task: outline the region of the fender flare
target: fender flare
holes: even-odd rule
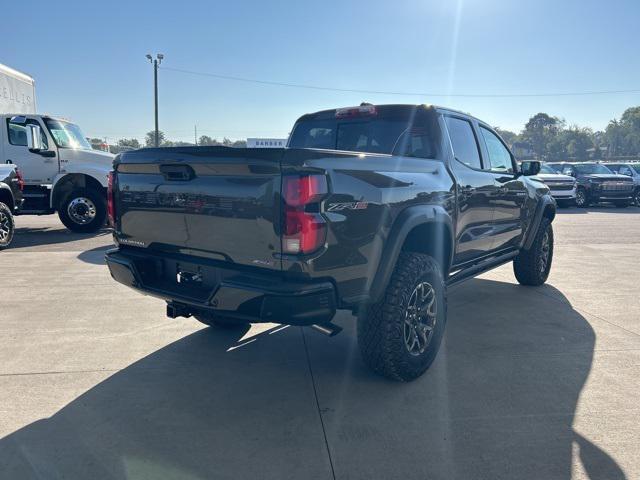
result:
[[[381,297],[391,278],[397,261],[405,241],[412,230],[420,225],[435,224],[443,225],[447,230],[452,241],[446,271],[451,264],[454,252],[453,243],[453,221],[448,212],[441,205],[415,205],[407,208],[400,213],[394,222],[383,249],[373,281],[369,290],[369,298],[374,301]],[[447,272],[442,272],[446,279]]]
[[[57,205],[64,197],[60,198],[59,195],[59,191],[60,185],[64,184],[66,180],[72,177],[76,178],[81,177],[87,178],[99,185],[103,189],[106,195],[106,187],[101,179],[90,173],[80,172],[66,172],[59,175],[55,178],[51,188],[50,203],[50,207],[56,209]],[[104,181],[106,182],[106,176]]]
[[[6,191],[11,203],[8,206],[12,211],[15,206],[15,200],[13,191],[9,185],[3,182],[0,182],[0,189],[1,193]]]
[[[555,217],[557,207],[556,202],[550,194],[545,194],[544,196],[540,197],[535,212],[524,237],[522,247],[525,251],[531,248],[536,236],[544,214],[548,207],[551,206],[553,213],[553,217]]]

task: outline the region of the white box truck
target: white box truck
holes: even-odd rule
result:
[[[12,112],[18,114],[36,114],[35,84],[34,79],[28,75],[1,64],[0,65],[0,112]]]
[[[108,173],[111,169],[114,156],[108,153],[93,150],[78,125],[64,119],[36,113],[35,94],[35,82],[30,76],[0,64],[0,162],[17,165],[24,179],[24,203],[20,214],[49,214],[57,212],[64,225],[72,231],[81,232],[95,232],[106,223],[106,194]]]

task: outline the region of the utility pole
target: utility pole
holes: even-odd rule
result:
[[[197,125],[194,125],[194,143],[197,147],[198,143],[197,130]]]
[[[159,147],[159,135],[158,112],[158,83],[157,76],[158,66],[162,61],[165,55],[161,54],[157,54],[155,59],[149,54],[147,54],[146,57],[153,65],[154,71],[154,96],[155,128],[154,143],[155,147]]]

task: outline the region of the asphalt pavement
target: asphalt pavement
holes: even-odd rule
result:
[[[640,478],[640,296],[640,209],[601,208],[560,210],[555,222],[556,250],[548,285],[536,288],[518,286],[509,264],[450,290],[447,332],[439,356],[427,374],[411,384],[398,384],[375,376],[362,365],[357,348],[353,316],[341,312],[336,319],[346,330],[332,339],[310,330],[273,324],[257,325],[241,331],[216,331],[190,319],[166,319],[164,302],[141,295],[111,280],[102,258],[112,242],[109,232],[83,236],[66,231],[56,216],[18,217],[14,246],[0,255],[0,478],[163,479],[636,479]]]

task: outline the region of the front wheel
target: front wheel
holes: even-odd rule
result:
[[[639,207],[640,207],[640,188],[638,188],[635,193],[634,198],[634,204]]]
[[[581,208],[585,208],[589,206],[589,201],[587,193],[585,189],[583,188],[578,188],[576,195],[575,202],[576,206]]]
[[[402,252],[399,257],[392,277],[382,299],[362,312],[357,324],[358,342],[364,362],[378,374],[397,381],[411,381],[422,375],[430,366],[437,355],[445,328],[447,303],[445,285],[439,265],[432,257],[420,253]]]
[[[7,248],[10,244],[12,240],[14,235],[15,225],[11,209],[4,203],[0,202],[0,250]]]
[[[523,285],[537,286],[541,285],[547,280],[552,263],[554,247],[554,239],[552,226],[549,218],[543,218],[536,234],[536,237],[530,249],[521,251],[518,256],[514,259],[513,264],[514,273],[519,283]]]
[[[106,219],[106,200],[103,194],[95,189],[76,189],[68,195],[59,207],[58,215],[61,221],[69,230],[79,233],[90,233],[95,232],[101,228],[105,223]]]

